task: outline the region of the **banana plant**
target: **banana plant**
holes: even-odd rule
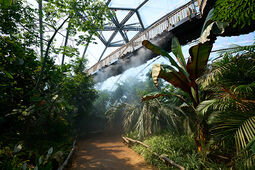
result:
[[[158,79],[161,78],[168,82],[174,86],[181,89],[189,95],[195,108],[197,107],[199,103],[198,86],[196,81],[204,72],[207,65],[208,59],[217,35],[223,34],[225,27],[229,25],[226,23],[215,21],[212,20],[213,14],[213,8],[208,14],[202,29],[200,40],[198,44],[191,47],[189,50],[190,57],[188,59],[187,64],[182,51],[181,46],[178,40],[175,36],[172,37],[171,50],[175,57],[175,58],[171,56],[168,52],[146,40],[142,42],[143,46],[155,53],[162,56],[166,58],[170,61],[171,65],[159,64],[154,64],[152,68],[152,78],[155,84],[158,88]],[[142,101],[161,96],[153,94],[151,97],[145,96],[142,99]]]
[[[196,115],[198,130],[197,138],[195,140],[199,151],[202,151],[203,147],[206,143],[208,136],[208,130],[206,121],[200,118],[195,110],[199,103],[199,90],[196,81],[204,72],[206,68],[209,56],[217,36],[223,33],[225,27],[229,24],[210,20],[213,14],[213,10],[211,10],[208,15],[204,24],[201,34],[200,40],[198,44],[191,47],[189,50],[190,57],[188,59],[187,64],[181,49],[181,46],[177,38],[174,35],[172,38],[171,50],[175,57],[175,58],[171,56],[168,52],[146,40],[142,42],[143,46],[155,53],[162,56],[166,58],[170,61],[171,65],[159,64],[153,64],[151,75],[155,85],[158,86],[158,79],[161,78],[168,82],[177,88],[179,88],[185,92],[189,95],[193,105],[192,109]],[[150,94],[143,96],[142,101],[148,100],[154,98],[165,95],[160,91],[158,94]]]
[[[200,43],[194,46],[189,49],[190,57],[187,63],[186,62],[183,55],[178,39],[175,37],[173,37],[172,42],[172,52],[176,55],[177,63],[173,57],[168,54],[167,52],[146,40],[143,41],[143,45],[155,53],[163,56],[169,59],[171,65],[159,64],[154,64],[152,68],[152,78],[156,86],[158,86],[158,79],[161,78],[172,84],[174,86],[181,89],[185,92],[188,93],[192,101],[194,107],[196,107],[199,103],[198,91],[198,87],[195,81],[205,70],[212,46],[213,42]],[[142,100],[146,99],[145,96]]]
[[[169,59],[171,65],[159,64],[154,64],[152,70],[152,78],[156,86],[158,86],[158,79],[161,78],[165,80],[174,86],[181,89],[185,92],[188,93],[193,104],[192,111],[194,109],[194,114],[196,114],[195,109],[199,103],[198,86],[196,82],[197,78],[202,75],[205,70],[210,53],[212,48],[213,42],[209,41],[204,43],[200,43],[194,46],[189,49],[190,56],[186,64],[178,39],[175,37],[173,37],[172,42],[172,50],[177,60],[177,62],[165,51],[159,47],[156,46],[148,41],[143,41],[143,45],[155,53],[163,56]],[[207,124],[203,120],[199,120],[198,116],[196,115],[197,119],[198,123],[198,136],[195,140],[199,151],[201,151],[206,142],[208,135]],[[160,92],[162,94],[150,94],[142,98],[143,101],[151,98],[155,98],[164,95],[164,93]]]

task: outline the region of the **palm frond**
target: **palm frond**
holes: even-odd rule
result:
[[[212,131],[215,137],[217,137],[221,139],[233,138],[233,136],[235,140],[237,153],[238,153],[243,150],[246,146],[255,136],[255,116],[253,112],[248,112],[242,113],[244,112],[238,112],[230,111],[228,112],[219,112],[211,117],[214,126],[212,129]]]
[[[218,103],[217,99],[212,99],[210,100],[206,100],[202,102],[198,105],[196,109],[197,113],[200,117],[200,119],[208,120],[209,117],[212,112],[210,111],[209,110],[214,108],[216,103]]]

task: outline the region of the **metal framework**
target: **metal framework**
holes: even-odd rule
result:
[[[126,33],[128,31],[138,31],[139,33],[145,30],[144,24],[139,13],[139,9],[150,0],[145,0],[136,8],[127,8],[113,7],[109,7],[110,11],[116,11],[118,10],[123,11],[129,11],[125,17],[120,21],[118,19],[116,15],[114,15],[114,12],[112,12],[113,14],[111,18],[111,22],[104,25],[104,28],[101,30],[98,29],[99,36],[98,37],[105,47],[98,60],[98,62],[101,60],[104,54],[108,47],[120,47],[128,43],[129,39]],[[139,22],[138,23],[126,24],[133,15],[137,16]],[[102,32],[105,31],[113,31],[113,32],[107,41],[103,34]],[[122,40],[117,41],[113,42],[113,40],[117,34],[119,32],[122,38]],[[108,0],[106,4],[109,5],[111,1],[112,0]],[[86,47],[83,53],[83,57],[85,54],[87,49]],[[83,16],[85,20],[86,19],[86,15],[80,15]]]
[[[171,38],[171,32],[179,28],[176,34],[179,38],[183,38],[187,40],[187,39],[183,37],[189,36],[190,40],[199,36],[199,31],[196,35],[194,32],[186,32],[191,28],[197,27],[201,26],[202,22],[198,21],[202,18],[201,12],[200,14],[201,8],[201,0],[190,0],[189,2],[175,9],[164,16],[146,28],[143,32],[138,34],[134,37],[126,44],[120,47],[114,51],[106,57],[89,68],[87,72],[90,74],[96,74],[97,71],[105,68],[111,65],[111,68],[115,67],[116,72],[111,72],[111,75],[107,72],[104,77],[110,76],[115,75],[120,71],[124,69],[120,66],[123,62],[118,63],[117,61],[123,59],[125,55],[130,54],[126,61],[128,63],[129,59],[134,51],[138,51],[141,49],[143,40],[151,40],[153,39],[158,42],[163,41],[163,37],[167,38]],[[184,25],[186,29],[180,29],[181,26]],[[157,39],[160,35],[162,38]],[[184,30],[184,32],[180,32],[180,30]],[[121,68],[119,71],[118,67]],[[102,75],[100,73],[100,78]],[[145,56],[148,58],[148,55]],[[143,54],[145,54],[144,52],[143,50]]]

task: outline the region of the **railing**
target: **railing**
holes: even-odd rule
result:
[[[199,11],[201,0],[193,0],[175,10],[171,12],[140,34],[139,34],[132,39],[126,44],[117,49],[110,54],[99,62],[94,65],[90,68],[87,70],[88,74],[93,74],[99,69],[109,65],[116,61],[124,55],[128,53],[128,52],[132,52],[142,46],[142,41],[145,40],[149,40],[153,38],[157,35],[162,33],[167,30],[168,31],[172,30],[178,23],[179,22],[186,18],[190,18],[193,16],[200,15]]]

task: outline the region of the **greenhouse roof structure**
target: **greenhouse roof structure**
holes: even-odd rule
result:
[[[172,1],[166,0],[131,0],[127,1],[119,0],[108,0],[106,3],[114,15],[112,15],[111,19],[106,22],[103,30],[98,30],[99,35],[97,41],[96,50],[93,51],[93,44],[90,44],[88,48],[91,52],[94,57],[94,61],[89,64],[95,63],[101,60],[113,51],[129,42],[134,36],[144,31],[154,23],[158,21],[159,19],[175,9],[181,6],[190,1],[191,0],[170,0]]]

